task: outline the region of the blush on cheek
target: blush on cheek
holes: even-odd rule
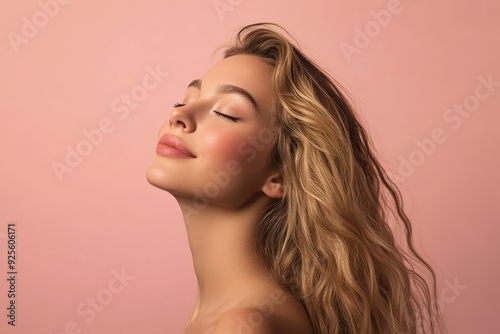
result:
[[[206,153],[214,156],[210,157],[224,162],[231,160],[235,160],[239,162],[245,161],[245,156],[238,151],[238,147],[247,141],[247,136],[242,135],[237,133],[217,133],[206,136],[205,141],[206,147]]]
[[[229,130],[218,127],[216,130],[205,133],[203,137],[203,154],[207,159],[207,166],[212,173],[208,172],[207,176],[224,170],[228,172],[228,167],[232,170],[238,170],[237,176],[233,174],[231,179],[235,187],[242,186],[248,182],[253,183],[256,175],[260,174],[265,165],[268,145],[258,140],[256,135],[256,131],[251,130],[243,131],[242,130],[236,131],[232,129]]]

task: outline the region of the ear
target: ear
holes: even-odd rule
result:
[[[277,172],[276,172],[267,178],[262,188],[261,189],[266,195],[272,198],[280,198],[284,196],[284,189],[283,180],[281,174]]]

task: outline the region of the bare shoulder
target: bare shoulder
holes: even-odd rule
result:
[[[211,334],[230,334],[241,333],[264,334],[279,334],[283,333],[296,334],[308,334],[311,333],[303,327],[299,326],[298,327],[293,324],[293,319],[287,319],[288,317],[278,314],[271,314],[263,312],[259,309],[254,307],[243,307],[230,311],[222,317],[217,324]]]
[[[245,307],[236,309],[229,312],[221,318],[215,327],[213,332],[210,334],[225,334],[242,333],[265,334],[274,334],[278,333],[273,320],[266,317],[265,313],[256,308]]]

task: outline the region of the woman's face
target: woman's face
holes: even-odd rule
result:
[[[229,207],[239,206],[260,190],[272,171],[267,166],[269,154],[277,129],[272,114],[272,68],[259,57],[252,55],[236,55],[224,59],[217,63],[200,78],[192,81],[180,106],[174,106],[169,117],[161,127],[157,139],[159,140],[166,134],[177,136],[195,157],[177,157],[170,154],[171,150],[161,145],[157,149],[153,160],[146,173],[148,182],[175,195],[192,198],[198,201],[206,201],[219,205]],[[223,114],[235,119],[226,118]]]

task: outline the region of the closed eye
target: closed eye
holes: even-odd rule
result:
[[[215,114],[216,113],[219,116],[226,118],[234,122],[235,122],[240,119],[238,118],[232,117],[225,114],[223,114],[215,110],[213,110]]]
[[[213,110],[216,115],[226,118],[234,122],[235,122],[240,119],[238,118],[232,117],[225,114],[219,112],[215,110]],[[173,106],[173,108],[176,108],[181,107],[186,105],[187,104],[175,103]]]

